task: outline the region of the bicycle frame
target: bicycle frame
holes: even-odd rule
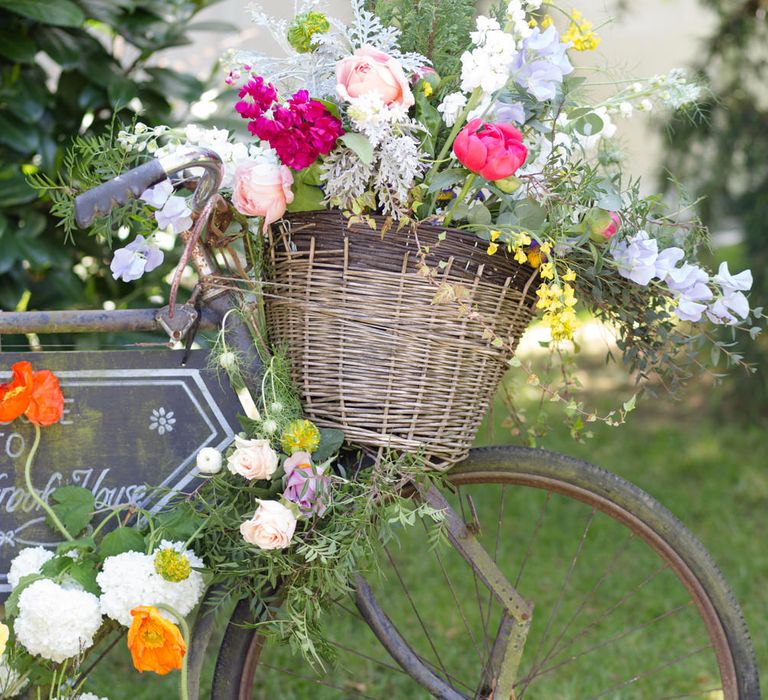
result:
[[[182,235],[186,250],[175,277],[179,279],[181,270],[189,260],[198,273],[201,305],[200,313],[190,305],[175,307],[173,295],[169,305],[160,309],[69,311],[39,311],[0,313],[0,334],[53,333],[165,330],[172,341],[181,341],[197,321],[202,328],[224,327],[229,343],[244,355],[255,377],[261,365],[247,324],[236,314],[226,313],[237,306],[236,293],[209,285],[218,272],[211,251],[199,240],[211,214],[222,176],[221,161],[215,153],[206,149],[188,149],[163,159],[154,160],[76,198],[76,219],[81,226],[88,226],[95,217],[140,194],[147,188],[187,168],[203,168],[203,174],[192,197],[193,211],[197,219],[192,229]],[[514,687],[533,613],[533,605],[522,597],[506,578],[472,532],[473,523],[466,524],[437,489],[431,487],[418,493],[431,506],[444,512],[448,539],[505,609],[483,677],[489,700],[514,698]],[[375,602],[370,586],[359,576],[356,582],[356,601],[362,615],[387,650],[403,669],[436,697],[457,700],[462,697],[429,669],[411,650]],[[212,616],[200,616],[193,635],[204,644],[192,645],[190,663],[192,697],[197,696],[204,649],[212,633]],[[238,684],[227,684],[227,689],[214,695],[214,700],[244,699],[250,691],[249,678]],[[249,623],[250,614],[247,605],[237,605],[230,627],[242,630],[241,623]],[[249,638],[239,653],[252,659],[258,641],[254,630],[248,630]],[[238,653],[224,636],[222,651]],[[251,394],[258,396],[259,386],[250,386]]]

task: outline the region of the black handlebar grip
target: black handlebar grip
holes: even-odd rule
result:
[[[107,215],[113,208],[124,204],[130,199],[139,197],[146,189],[166,179],[167,175],[159,160],[154,159],[149,162],[131,170],[107,182],[76,197],[75,202],[75,220],[79,227],[84,228],[88,227],[98,215]]]

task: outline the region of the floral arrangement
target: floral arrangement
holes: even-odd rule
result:
[[[244,431],[226,455],[207,449],[198,454],[197,469],[208,478],[193,494],[176,494],[165,513],[123,512],[139,520],[106,532],[120,508],[97,522],[82,493],[69,487],[53,494],[54,505],[39,502],[66,540],[56,551],[23,550],[13,563],[13,591],[6,609],[14,624],[4,663],[17,686],[42,677],[63,698],[83,697],[78,671],[88,650],[105,636],[125,633],[137,670],[162,673],[180,668],[184,698],[188,614],[197,606],[206,586],[223,583],[217,604],[246,597],[265,627],[316,663],[330,654],[319,624],[323,605],[347,589],[355,571],[374,565],[378,544],[396,536],[396,528],[426,517],[440,537],[441,514],[400,495],[406,482],[433,480],[416,455],[390,455],[371,471],[338,457],[344,435],[317,427],[303,417],[281,351],[268,346],[259,315],[262,235],[289,213],[333,208],[385,235],[393,227],[438,225],[472,233],[488,257],[504,252],[534,271],[536,307],[558,357],[572,344],[581,308],[612,325],[626,362],[641,380],[656,376],[672,390],[705,362],[701,347],[712,345],[711,363],[743,364],[727,335],[716,335],[713,325],[757,335],[762,311],[749,308],[750,271],[733,274],[725,262],[714,275],[695,261],[708,236],[682,200],[677,211],[657,197],[642,197],[638,182],[623,175],[614,122],[651,109],[685,109],[703,90],[680,73],[617,84],[612,95],[595,103],[571,62],[571,52],[593,50],[600,41],[585,17],[538,0],[511,0],[476,18],[467,0],[445,0],[450,7],[434,15],[431,33],[421,31],[424,8],[402,0],[354,1],[349,25],[323,13],[315,0],[306,0],[292,22],[274,20],[254,8],[254,19],[271,30],[286,53],[280,57],[231,52],[224,58],[226,81],[238,95],[228,108],[242,119],[247,137],[216,128],[124,125],[114,137],[80,138],[64,161],[60,183],[33,176],[33,182],[52,199],[67,233],[74,232],[73,196],[148,159],[191,146],[209,147],[222,157],[224,175],[207,242],[216,247],[236,246],[248,265],[234,264],[255,303],[248,305],[265,368],[257,400],[249,394],[247,370],[223,333],[215,341],[213,358],[244,402]],[[188,195],[164,181],[95,223],[92,234],[134,240],[116,250],[109,268],[114,278],[129,283],[160,267],[176,236],[194,224]],[[0,387],[0,421],[25,414],[37,426],[57,421],[58,389],[53,376],[19,366],[10,385]],[[567,371],[562,385],[548,385],[519,359],[509,363],[527,371],[527,381],[563,405],[575,433],[597,419],[618,425],[635,405],[635,399],[601,417],[576,399]],[[434,303],[461,303],[461,294],[439,285],[427,266],[424,273],[436,286]],[[512,351],[517,339],[489,331],[487,342]],[[439,245],[422,255],[440,261]]]

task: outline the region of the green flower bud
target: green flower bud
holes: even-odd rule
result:
[[[323,33],[327,33],[330,27],[328,20],[321,12],[311,11],[296,16],[294,20],[289,27],[287,33],[287,38],[290,45],[299,53],[310,53],[313,48],[311,39],[314,34]]]
[[[509,177],[499,180],[494,181],[494,185],[500,189],[503,193],[511,194],[515,192],[521,185],[521,181],[517,178],[513,176],[509,176]]]

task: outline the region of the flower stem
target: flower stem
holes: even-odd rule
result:
[[[45,502],[35,489],[32,483],[31,474],[32,465],[38,449],[41,437],[41,432],[39,424],[34,424],[35,432],[35,436],[32,448],[26,460],[24,473],[26,486],[30,494],[40,507],[44,510],[56,527],[68,541],[73,541],[74,537],[70,534],[64,525],[48,503]]]
[[[460,193],[454,201],[452,206],[445,218],[444,223],[446,227],[450,225],[456,207],[462,202],[469,192],[476,178],[476,174],[472,173],[467,179],[463,188]]]
[[[187,649],[183,655],[182,662],[180,684],[180,700],[189,700],[188,679],[188,654],[191,640],[190,629],[184,617],[179,612],[169,605],[163,604],[156,604],[156,607],[169,613],[177,620]]]

